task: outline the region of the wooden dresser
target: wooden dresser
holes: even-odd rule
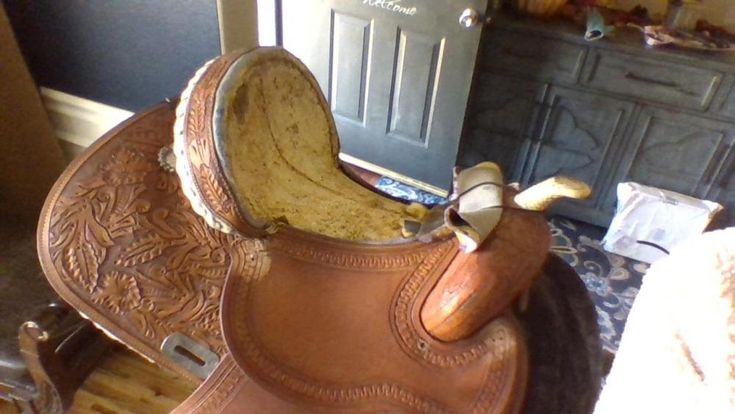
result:
[[[560,174],[578,177],[593,186],[594,194],[588,201],[560,203],[556,212],[588,222],[607,226],[615,210],[617,182],[633,181],[719,202],[729,210],[727,221],[732,226],[735,221],[735,55],[645,48],[640,34],[631,30],[617,31],[614,37],[595,42],[583,41],[583,28],[563,22],[544,22],[500,16],[484,33],[457,164],[467,166],[488,159],[501,163],[509,179],[526,185]]]

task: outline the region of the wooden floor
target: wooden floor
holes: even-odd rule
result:
[[[72,406],[68,412],[72,414],[161,414],[169,412],[180,403],[194,390],[195,386],[178,376],[149,363],[141,357],[123,348],[117,348],[106,356],[98,368],[96,368],[77,392]],[[17,414],[14,409],[0,401],[0,414]]]
[[[343,165],[369,184],[375,186],[378,182],[381,177],[380,175],[375,173],[356,166],[350,164],[344,163]]]

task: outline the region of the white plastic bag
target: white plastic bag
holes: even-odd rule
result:
[[[632,182],[619,183],[617,189],[618,201],[617,210],[603,241],[604,250],[644,262],[651,263],[665,256],[676,245],[692,236],[702,233],[717,212],[723,208],[720,204],[706,200],[702,200],[674,192],[647,186]]]

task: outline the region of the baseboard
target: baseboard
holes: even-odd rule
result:
[[[379,166],[363,160],[354,157],[344,153],[340,153],[339,158],[343,161],[356,166],[375,173],[381,175],[389,177],[393,179],[415,187],[441,197],[448,197],[448,192],[447,191],[424,182],[412,178],[399,173]]]
[[[40,87],[40,94],[50,120],[59,139],[78,146],[87,147],[106,132],[129,117],[134,113],[125,110],[48,88]]]

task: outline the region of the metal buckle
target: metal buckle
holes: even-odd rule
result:
[[[171,360],[178,365],[186,369],[200,378],[205,379],[215,368],[219,362],[219,357],[206,346],[199,342],[183,334],[176,332],[166,337],[161,345],[162,352]]]

